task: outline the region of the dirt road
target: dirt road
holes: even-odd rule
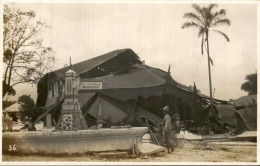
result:
[[[257,147],[249,144],[239,145],[239,143],[233,144],[227,145],[229,144],[215,144],[211,143],[194,141],[193,142],[181,141],[172,154],[168,154],[163,157],[155,157],[151,156],[145,159],[140,158],[130,159],[129,158],[125,159],[112,159],[98,158],[93,155],[83,155],[85,154],[69,156],[32,155],[3,155],[2,160],[5,161],[80,161],[84,162],[88,161],[95,162],[112,162],[110,161],[119,162],[257,162]]]

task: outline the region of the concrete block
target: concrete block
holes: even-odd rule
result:
[[[149,143],[139,143],[138,146],[139,151],[141,154],[142,155],[146,156],[156,154],[162,152],[167,152],[167,149],[164,147]]]
[[[92,152],[105,151],[126,150],[130,150],[132,147],[132,139],[136,139],[138,143],[141,143],[143,135],[148,132],[148,127],[132,127],[134,128],[110,129],[86,130],[70,131],[48,132],[39,131],[23,132],[11,132],[2,134],[2,149],[3,153],[8,152],[9,145],[16,145],[17,152],[21,153],[46,153],[50,154],[55,153],[81,153]]]

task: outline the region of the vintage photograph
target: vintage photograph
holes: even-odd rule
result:
[[[236,1],[214,3],[210,1],[140,1],[89,1],[3,1],[2,6],[3,21],[2,28],[3,58],[2,65],[2,163],[44,162],[48,164],[74,162],[97,164],[101,162],[122,164],[127,163],[138,165],[149,163],[166,164],[198,163],[203,164],[236,164],[240,163],[257,164],[257,91],[257,19],[258,1]]]

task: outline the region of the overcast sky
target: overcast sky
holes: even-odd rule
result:
[[[166,71],[170,63],[171,65],[171,75],[176,81],[186,85],[192,85],[196,82],[197,87],[204,94],[209,95],[209,88],[207,58],[205,54],[202,57],[200,48],[201,40],[197,37],[198,29],[184,29],[180,28],[185,21],[183,17],[184,13],[194,11],[190,4],[114,4],[72,3],[36,3],[32,4],[26,3],[17,4],[16,2],[15,6],[24,11],[34,10],[39,18],[49,24],[52,28],[41,35],[46,46],[51,46],[56,52],[57,61],[54,69],[58,69],[69,63],[69,57],[72,56],[72,63],[76,63],[117,49],[126,48],[131,48],[148,65],[162,69]],[[212,70],[212,82],[215,89],[215,98],[227,100],[232,98],[235,99],[248,94],[240,89],[241,85],[245,80],[246,75],[256,72],[257,63],[256,59],[257,55],[257,8],[256,4],[219,4],[218,9],[225,8],[227,12],[227,16],[231,21],[231,26],[218,28],[229,36],[231,42],[227,42],[221,35],[210,34],[210,53],[214,63]],[[17,87],[17,96],[24,94],[30,94],[35,100],[37,96],[36,88],[25,85]],[[28,86],[28,90],[23,90]]]

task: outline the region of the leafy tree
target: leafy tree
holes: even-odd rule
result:
[[[247,75],[245,79],[248,80],[241,85],[241,90],[243,90],[249,93],[247,94],[250,95],[257,94],[257,73],[253,73],[255,74],[251,74]]]
[[[15,95],[14,86],[21,83],[26,83],[35,84],[51,66],[55,60],[54,56],[54,52],[52,48],[43,46],[43,39],[39,38],[39,34],[46,29],[51,28],[45,23],[37,20],[35,11],[24,12],[16,8],[12,8],[7,5],[4,5],[3,20],[4,24],[3,31],[3,60],[4,64],[3,81],[3,97],[7,94],[11,95]]]
[[[191,20],[189,22],[185,22],[182,26],[183,30],[185,28],[195,27],[193,28],[198,28],[199,31],[197,36],[202,38],[201,45],[201,52],[203,56],[204,49],[204,45],[206,50],[208,59],[209,82],[210,93],[211,105],[211,110],[213,110],[212,88],[211,77],[211,75],[210,62],[213,66],[213,61],[211,57],[210,58],[209,45],[209,32],[215,32],[221,35],[222,36],[229,42],[229,40],[228,36],[224,33],[218,30],[214,29],[215,27],[223,25],[227,25],[230,26],[230,21],[228,18],[224,18],[225,14],[226,16],[226,11],[223,9],[213,12],[213,8],[217,7],[217,4],[210,4],[206,7],[200,7],[200,6],[196,4],[192,5],[192,6],[196,12],[197,13],[192,13],[192,12],[184,14],[183,18],[187,18]]]
[[[20,111],[20,115],[21,121],[25,121],[29,119],[31,119],[31,121],[35,121],[42,113],[43,110],[39,107],[36,107],[35,103],[31,97],[29,96],[31,95],[23,95],[18,98],[18,102],[20,102],[21,106],[20,110],[18,111]]]

